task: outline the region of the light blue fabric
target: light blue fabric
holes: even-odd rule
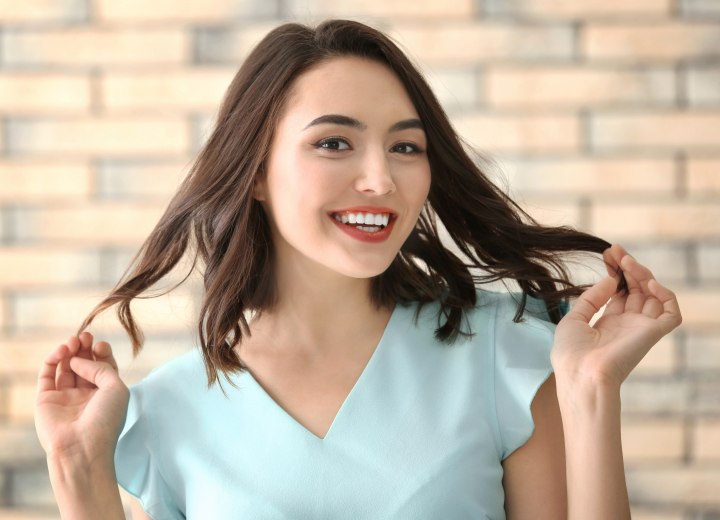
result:
[[[505,519],[501,461],[526,442],[535,428],[529,408],[535,393],[551,373],[550,354],[554,328],[535,301],[521,323],[512,322],[516,304],[511,295],[478,290],[478,305],[466,316],[474,337],[448,345],[435,341],[433,333],[439,322],[437,303],[424,306],[417,323],[413,322],[417,305],[397,306],[371,359],[339,411],[324,439],[313,435],[276,404],[248,372],[232,377],[238,389],[224,383],[227,399],[217,385],[209,390],[199,348],[168,362],[131,388],[130,408],[114,457],[118,482],[142,502],[147,513],[155,520],[198,519],[298,520],[307,519]]]

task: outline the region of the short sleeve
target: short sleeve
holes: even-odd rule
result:
[[[531,412],[531,404],[538,390],[553,371],[550,358],[555,328],[544,310],[544,305],[536,300],[529,301],[521,322],[513,322],[517,303],[509,295],[498,304],[494,327],[494,383],[496,416],[501,449],[501,461],[529,440],[535,427]]]
[[[146,513],[154,520],[173,520],[184,518],[172,497],[171,491],[159,467],[159,455],[153,429],[150,423],[152,408],[148,402],[148,397],[141,383],[130,388],[130,397],[125,424],[118,440],[115,453],[115,466],[117,482],[132,495],[139,499]]]

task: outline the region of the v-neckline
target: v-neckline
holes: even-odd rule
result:
[[[335,415],[324,437],[320,437],[311,431],[304,425],[296,419],[270,395],[249,370],[245,371],[252,384],[264,400],[282,416],[285,422],[289,422],[293,427],[297,428],[317,442],[326,442],[333,432],[337,428],[337,424],[342,417],[344,411],[349,407],[348,403],[352,400],[357,398],[353,397],[359,392],[359,388],[369,376],[374,365],[378,363],[378,359],[384,345],[387,341],[387,337],[398,312],[399,304],[396,303],[392,311],[381,336],[376,346],[362,371],[343,401]]]

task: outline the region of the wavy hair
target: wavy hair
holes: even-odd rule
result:
[[[571,282],[562,253],[582,251],[600,253],[611,245],[606,241],[568,227],[550,227],[540,225],[491,182],[470,157],[426,81],[395,43],[381,32],[355,21],[327,20],[315,28],[291,22],[273,29],[253,50],[234,77],[221,104],[214,129],[170,203],[118,284],[88,315],[78,330],[85,330],[99,313],[117,304],[117,315],[132,342],[134,356],[139,353],[145,339],[131,312],[129,303],[167,275],[188,251],[194,257],[188,276],[199,266],[203,267],[204,291],[197,329],[210,388],[218,379],[218,371],[226,375],[247,370],[234,349],[250,331],[244,312],[269,310],[277,300],[274,270],[274,250],[267,216],[253,196],[253,184],[265,169],[273,135],[293,84],[301,74],[329,59],[345,56],[361,57],[387,65],[402,82],[421,120],[427,136],[431,181],[429,193],[416,225],[387,270],[371,280],[371,301],[379,308],[399,302],[418,301],[421,305],[439,299],[445,320],[434,332],[438,339],[451,344],[459,333],[463,312],[476,304],[476,284],[514,279],[521,291],[515,320],[521,320],[529,296],[544,301],[551,320],[558,323],[565,300],[580,294],[584,288]],[[459,258],[442,243],[437,229],[440,221],[465,259]]]

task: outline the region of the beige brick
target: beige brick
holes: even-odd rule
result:
[[[684,451],[684,427],[681,419],[673,420],[661,419],[653,420],[625,419],[622,425],[622,439],[623,453],[626,464],[631,465],[640,462],[681,462]]]
[[[621,387],[622,411],[624,415],[641,414],[680,414],[685,410],[689,401],[690,391],[690,386],[687,381],[671,379],[644,380],[642,373],[632,373]]]
[[[638,201],[634,203],[602,203],[594,204],[591,211],[592,232],[612,242],[621,242],[633,240],[645,240],[670,239],[678,240],[687,239],[689,234],[696,239],[705,239],[720,236],[720,205],[709,202],[684,203],[676,202],[652,202]]]
[[[22,508],[15,507],[11,508],[0,508],[0,517],[4,520],[57,520],[60,516],[59,510],[52,512],[45,508],[39,510],[36,508]]]
[[[16,296],[13,301],[14,329],[19,334],[61,334],[65,337],[73,334],[87,314],[106,294],[96,291],[52,292],[24,293]],[[135,300],[132,304],[133,313],[141,327],[147,327],[148,331],[168,333],[189,333],[194,329],[197,314],[193,295],[182,289],[178,289],[168,296]],[[107,313],[98,319],[97,329],[105,331],[105,334],[120,334],[122,330],[114,315]]]
[[[687,97],[691,106],[717,105],[720,104],[720,67],[705,67],[690,68],[687,73]]]
[[[655,278],[671,288],[676,288],[681,286],[688,281],[688,254],[686,248],[676,244],[650,243],[651,244],[641,242],[637,244],[629,243],[623,243],[627,250],[644,265],[651,269]]]
[[[0,249],[0,289],[15,289],[53,285],[58,285],[62,286],[95,284],[100,282],[100,258],[98,252],[61,248],[13,246]]]
[[[484,151],[526,153],[556,151],[576,151],[579,147],[580,124],[578,118],[572,115],[514,114],[503,115],[488,113],[470,113],[456,117],[453,122],[457,131],[474,146]]]
[[[6,201],[11,203],[24,202],[43,202],[56,200],[87,199],[91,192],[91,171],[88,163],[78,162],[60,162],[56,161],[46,162],[34,160],[9,160],[0,162],[0,202]]]
[[[34,424],[33,414],[36,397],[36,385],[32,382],[15,382],[9,386],[8,413],[8,419],[10,423],[23,425]]]
[[[704,415],[718,417],[720,416],[720,380],[704,378],[698,378],[696,385],[696,390],[690,412],[695,415],[702,416]]]
[[[33,425],[16,425],[0,424],[0,465],[30,463],[40,461],[45,459],[45,454],[39,442]]]
[[[115,155],[138,154],[158,155],[175,154],[183,154],[189,149],[190,133],[187,121],[179,117],[148,117],[97,117],[77,119],[53,120],[13,120],[8,125],[8,146],[11,152],[17,154],[52,154],[58,156],[67,156],[109,154]]]
[[[672,512],[670,511],[659,511],[649,508],[641,506],[636,506],[631,503],[631,518],[634,520],[686,520],[685,514],[681,511]]]
[[[54,207],[45,209],[19,211],[17,235],[19,240],[26,241],[66,242],[78,245],[88,245],[96,247],[107,245],[139,246],[154,227],[165,209],[157,205],[143,204],[128,202],[106,202],[79,206]]]
[[[100,20],[110,22],[167,22],[218,22],[227,23],[229,19],[244,19],[261,16],[272,16],[278,14],[275,1],[258,2],[251,0],[208,0],[201,2],[178,2],[171,0],[154,0],[151,7],[141,0],[125,0],[121,2],[110,0],[95,0],[95,15]]]
[[[595,157],[589,158],[572,158],[560,159],[539,157],[538,158],[506,160],[502,166],[510,187],[516,192],[554,194],[563,199],[570,194],[587,195],[594,197],[603,196],[614,199],[627,194],[634,197],[640,194],[674,193],[675,187],[675,165],[673,159],[627,159]]]
[[[720,246],[711,244],[699,246],[697,258],[699,279],[705,282],[715,282],[720,281]]]
[[[670,468],[651,467],[630,469],[626,471],[628,490],[631,500],[638,503],[649,503],[675,505],[680,504],[696,506],[707,505],[720,505],[720,498],[717,492],[720,487],[720,469],[700,467],[684,468]]]
[[[219,106],[223,96],[236,71],[229,68],[205,68],[195,69],[136,72],[110,72],[101,79],[102,104],[109,112],[130,111],[177,113],[177,109],[188,110],[216,110]]]
[[[0,0],[0,23],[46,22],[49,21],[79,21],[84,20],[87,16],[86,2],[77,0],[26,0],[19,2],[12,0]]]
[[[167,161],[139,162],[135,160],[125,162],[121,161],[104,162],[99,168],[98,185],[98,192],[101,197],[108,198],[123,197],[148,198],[146,197],[168,200],[177,189],[192,165],[192,161],[189,159],[183,162]]]
[[[476,74],[473,70],[469,69],[442,69],[426,73],[426,77],[431,88],[440,102],[446,110],[452,110],[457,108],[472,107],[477,105],[479,97]]]
[[[51,350],[65,341],[70,334],[63,334],[62,336],[34,337],[14,337],[0,336],[0,354],[4,362],[0,365],[0,376],[11,376],[37,374],[46,356]]]
[[[608,17],[624,17],[630,15],[665,15],[670,13],[670,0],[635,0],[631,2],[620,0],[608,0],[600,2],[592,0],[488,0],[487,13],[491,15],[497,14],[530,17],[548,18],[552,19]]]
[[[699,462],[710,461],[716,462],[720,460],[720,420],[716,419],[699,419],[695,425],[693,432],[693,448],[694,446],[693,459]]]
[[[541,224],[550,226],[567,225],[578,227],[581,225],[580,218],[581,218],[579,205],[576,201],[568,200],[562,201],[534,196],[516,197],[516,200],[527,213]]]
[[[48,509],[56,507],[56,502],[49,479],[49,474],[47,468],[36,463],[25,468],[13,472],[12,476],[13,496],[13,503],[20,507],[32,507]]]
[[[183,63],[190,58],[190,44],[189,33],[182,28],[146,28],[142,29],[114,28],[73,27],[64,29],[30,30],[8,30],[3,33],[1,42],[4,54],[5,63],[9,65],[51,65],[112,67],[118,65],[162,65]]]
[[[528,26],[458,22],[445,22],[441,22],[425,25],[395,24],[386,29],[406,49],[414,56],[418,56],[425,64],[447,66],[504,60],[530,61],[537,60],[571,60],[573,53],[573,41],[571,28],[562,26]]]
[[[690,158],[687,164],[687,183],[690,194],[697,197],[716,197],[720,196],[720,159]]]
[[[5,295],[0,295],[0,327],[3,328],[9,324],[7,322],[9,318],[9,307],[6,301]]]
[[[322,0],[290,0],[285,7],[295,17],[315,19],[323,19],[328,17],[328,8],[332,8],[332,17],[342,18],[362,16],[366,17],[411,18],[428,18],[434,21],[438,18],[446,19],[452,17],[470,17],[474,14],[476,1],[468,0],[446,0],[442,2],[431,0],[400,0],[389,2],[378,0],[337,0],[330,4]]]
[[[90,106],[90,81],[89,76],[39,72],[5,72],[0,75],[0,111],[10,115],[19,114],[69,114],[86,112]]]
[[[680,0],[681,13],[693,16],[711,16],[720,14],[720,4],[715,0]]]
[[[241,29],[213,28],[200,28],[195,31],[194,60],[199,63],[227,63],[237,67],[248,55],[255,46],[272,30],[277,26],[277,22],[255,23],[245,26]]]
[[[718,326],[718,320],[717,309],[720,308],[720,293],[712,288],[700,288],[696,289],[684,288],[680,288],[675,291],[681,310],[683,318],[683,327],[697,327]]]
[[[569,66],[520,67],[493,67],[487,71],[485,90],[488,104],[492,107],[533,108],[557,107],[562,108],[573,107],[620,105],[670,105],[675,99],[675,80],[673,72],[669,68],[663,69],[597,68]]]
[[[139,321],[139,325],[147,337],[139,356],[133,359],[130,339],[119,326],[115,316],[115,308],[111,308],[95,320],[88,330],[93,334],[95,342],[106,341],[110,343],[122,377],[126,384],[131,384],[150,371],[173,358],[185,353],[197,344],[193,332],[186,331],[170,338],[157,336],[157,328],[151,326],[138,314],[134,315]],[[35,377],[48,354],[75,333],[73,325],[80,325],[75,317],[72,323],[68,323],[64,330],[46,333],[32,333],[0,337],[0,353],[4,361],[0,368],[0,376],[26,377]],[[90,308],[83,309],[83,319]]]
[[[645,150],[666,152],[670,149],[687,150],[713,150],[720,146],[720,111],[667,111],[632,113],[596,113],[591,119],[591,146],[597,150],[630,151]]]
[[[649,21],[635,24],[595,23],[588,24],[582,32],[580,46],[583,55],[590,59],[604,59],[638,61],[637,60],[662,61],[698,58],[720,57],[720,25],[706,22],[667,22]]]
[[[673,373],[676,369],[676,360],[673,337],[664,336],[659,342],[655,344],[635,368],[633,372],[638,375],[645,374],[661,374],[668,375]]]
[[[687,364],[689,369],[694,371],[713,372],[717,371],[720,374],[720,330],[717,333],[707,332],[690,333],[687,338],[686,351]]]

